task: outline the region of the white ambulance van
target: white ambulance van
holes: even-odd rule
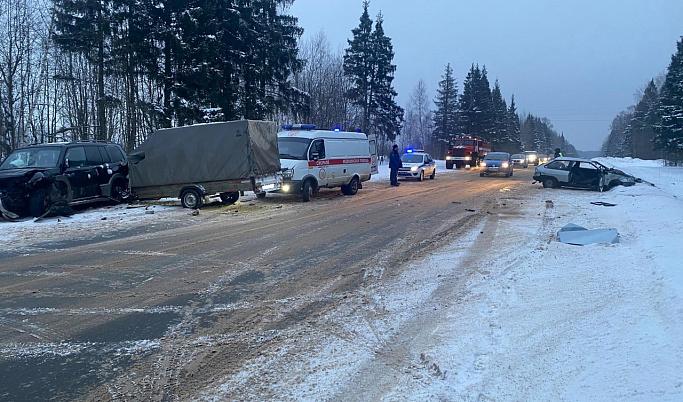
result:
[[[308,202],[320,188],[340,188],[345,195],[355,195],[365,181],[370,180],[372,174],[378,173],[376,139],[361,133],[337,131],[317,130],[314,125],[285,125],[278,135],[278,144],[281,164],[283,171],[283,182],[281,192],[301,195],[304,202]]]

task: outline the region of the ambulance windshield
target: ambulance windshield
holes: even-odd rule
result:
[[[278,138],[279,156],[280,159],[300,160],[306,160],[308,159],[307,155],[309,146],[311,141],[310,139],[300,138]]]

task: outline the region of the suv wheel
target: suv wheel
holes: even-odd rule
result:
[[[128,199],[130,194],[129,191],[128,186],[124,180],[118,180],[112,184],[110,199],[111,198],[118,203],[121,203]]]
[[[29,211],[32,217],[37,218],[42,217],[46,213],[48,209],[47,200],[47,194],[45,189],[39,189],[32,193],[29,199]]]
[[[203,197],[197,189],[189,189],[185,190],[181,196],[181,204],[184,208],[191,209],[198,209],[202,207],[203,203]]]

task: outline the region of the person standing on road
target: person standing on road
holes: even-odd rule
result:
[[[400,185],[398,182],[398,171],[402,166],[401,156],[398,151],[398,145],[394,144],[391,152],[389,158],[390,177],[391,185],[396,187]]]
[[[556,148],[555,151],[554,158],[559,158],[564,156],[560,148]]]

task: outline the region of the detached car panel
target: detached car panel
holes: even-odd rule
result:
[[[46,144],[17,149],[5,159],[0,166],[0,215],[11,220],[27,216],[40,217],[55,206],[66,207],[108,199],[121,200],[126,197],[128,185],[128,167],[126,158],[120,146],[109,143],[73,143]]]

